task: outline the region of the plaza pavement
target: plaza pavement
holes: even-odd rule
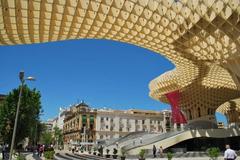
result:
[[[210,158],[208,157],[176,157],[178,158],[174,157],[173,158],[172,160],[210,160]],[[26,154],[26,160],[45,160],[44,156],[43,158],[42,156],[41,158],[36,155],[37,154],[28,153],[24,153],[25,156]],[[146,158],[146,160],[167,160],[167,158]],[[67,151],[56,151],[56,153],[62,153],[60,154],[69,153],[68,151]],[[128,158],[125,160],[138,160],[138,158]],[[223,160],[225,159],[221,156],[217,159],[219,160]],[[235,160],[240,160],[240,156],[237,156],[239,157]],[[0,158],[1,160],[2,156],[0,153]]]

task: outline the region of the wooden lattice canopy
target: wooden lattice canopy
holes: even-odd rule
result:
[[[175,64],[176,68],[163,74],[150,82],[150,96],[163,102],[167,102],[165,94],[177,90],[181,91],[181,98],[180,105],[187,116],[189,120],[201,118],[212,118],[217,107],[224,103],[240,96],[239,89],[239,64],[240,22],[240,4],[239,0],[136,0],[0,0],[0,45],[6,45],[27,44],[57,41],[71,39],[93,38],[98,39],[109,39],[129,43],[149,49],[163,55],[173,63]]]

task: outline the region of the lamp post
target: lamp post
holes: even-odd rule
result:
[[[18,99],[17,108],[15,119],[13,132],[12,137],[11,144],[10,153],[9,160],[12,160],[13,149],[15,141],[16,133],[18,119],[20,104],[21,104],[22,88],[23,90],[25,80],[29,80],[33,81],[34,80],[36,79],[33,77],[28,77],[25,79],[24,76],[24,71],[20,71],[19,76],[19,78],[21,82],[19,95]]]

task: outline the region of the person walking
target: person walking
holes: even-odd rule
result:
[[[226,149],[224,153],[224,160],[235,160],[237,157],[237,155],[234,150],[231,149],[229,144],[228,143],[225,147]]]
[[[75,150],[75,148],[72,144],[72,154],[74,154]]]
[[[156,150],[157,150],[155,145],[153,145],[153,155],[155,159],[156,157]]]
[[[41,158],[44,151],[44,146],[42,145],[40,145],[39,150],[39,155]]]
[[[160,146],[159,151],[160,158],[161,158],[165,157],[163,155],[163,150],[162,146]]]

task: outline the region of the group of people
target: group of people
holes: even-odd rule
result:
[[[41,157],[44,151],[44,147],[46,146],[39,144],[37,147],[37,152],[39,157]]]
[[[163,158],[163,148],[164,147],[160,146],[158,151],[160,159],[161,158]],[[157,156],[157,149],[155,145],[153,145],[153,155],[155,159]]]
[[[224,153],[224,160],[235,160],[237,157],[237,155],[235,151],[231,149],[229,144],[228,143],[225,147],[226,149]],[[158,151],[160,158],[161,158],[165,157],[163,155],[163,148],[161,145]],[[153,145],[153,155],[155,159],[157,156],[157,149],[155,145]]]

